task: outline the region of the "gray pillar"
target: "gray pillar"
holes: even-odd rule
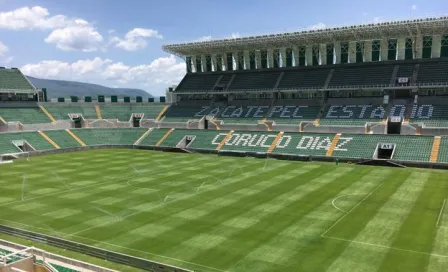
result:
[[[201,55],[201,64],[202,72],[207,72],[206,58],[205,55]]]
[[[222,70],[224,71],[228,71],[227,58],[227,53],[223,53],[222,56]]]
[[[406,38],[398,38],[397,41],[397,54],[396,59],[399,60],[404,60],[405,58],[405,54]]]
[[[274,64],[273,57],[273,51],[275,51],[271,48],[267,49],[267,64],[268,68],[273,68]]]
[[[293,46],[292,48],[293,52],[293,66],[299,66],[299,51],[297,46]]]
[[[199,71],[196,70],[196,57],[197,56],[193,55],[191,57],[191,62],[192,64],[191,69],[192,67],[191,71],[194,73]]]
[[[307,45],[306,47],[305,56],[306,66],[312,66],[313,64],[313,58],[312,45]]]
[[[432,39],[432,43],[431,56],[433,58],[440,58],[441,54],[441,35],[433,35]]]
[[[327,45],[325,44],[321,44],[319,45],[320,57],[319,55],[320,61],[320,65],[326,65],[327,63]]]
[[[232,54],[233,58],[232,56],[233,62],[233,70],[238,70],[239,66],[238,68],[238,52],[233,52]]]
[[[335,64],[340,64],[341,62],[341,43],[339,42],[335,42],[334,45],[334,52],[335,60]]]
[[[212,54],[211,57],[211,65],[212,71],[217,71],[217,56],[216,54]]]
[[[261,69],[261,52],[260,50],[256,50],[255,52],[256,64],[256,69]]]
[[[414,40],[413,48],[414,52],[414,58],[417,59],[421,59],[422,57],[423,39],[424,38],[420,35],[421,36],[417,36]]]
[[[382,38],[381,41],[381,48],[380,57],[380,61],[384,61],[387,60],[388,54],[388,39],[386,38]]]
[[[365,41],[364,44],[364,62],[371,62],[372,60],[372,42],[371,40],[369,41]]]
[[[356,63],[356,46],[357,42],[355,41],[351,41],[350,43],[349,41],[348,56],[348,62],[351,63]]]
[[[249,70],[250,68],[250,55],[248,50],[247,50],[243,52],[244,56],[244,66],[245,70]]]
[[[280,67],[286,67],[286,48],[281,48],[280,50],[281,60]]]

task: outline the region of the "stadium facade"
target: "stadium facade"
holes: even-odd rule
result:
[[[0,154],[3,160],[51,153],[113,147],[197,152],[303,160],[344,161],[401,164],[447,168],[448,161],[448,17],[392,22],[231,39],[167,45],[163,49],[185,59],[187,73],[178,86],[167,91],[167,102],[144,101],[140,98],[119,97],[100,94],[96,97],[61,97],[54,101],[47,101],[46,90],[37,90],[18,69],[0,68]],[[92,249],[94,256],[102,256],[99,249]]]

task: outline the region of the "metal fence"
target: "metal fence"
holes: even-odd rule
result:
[[[59,238],[46,235],[3,225],[0,225],[0,233],[18,237],[46,244],[60,248],[88,255],[112,262],[133,267],[147,271],[162,272],[192,272],[194,271],[169,265],[141,258],[107,250],[91,246],[76,242],[66,240]]]

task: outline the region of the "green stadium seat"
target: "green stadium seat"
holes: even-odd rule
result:
[[[37,132],[33,131],[29,132],[18,132],[0,133],[0,154],[17,153],[23,152],[11,142],[15,141],[21,141],[23,140],[28,142],[34,149],[39,150],[50,150],[55,148]]]
[[[49,130],[43,132],[51,139],[61,148],[65,148],[80,147],[80,144],[64,130]]]
[[[98,128],[96,129],[72,129],[72,132],[76,134],[85,144],[90,146],[101,145],[132,145],[148,130],[144,128]]]
[[[23,74],[17,69],[8,69],[0,68],[0,89],[19,90],[34,90],[34,88]]]
[[[51,123],[51,121],[46,115],[39,107],[21,108],[8,108],[0,107],[0,115],[5,121],[10,122],[20,122],[23,124],[32,124],[47,123]]]

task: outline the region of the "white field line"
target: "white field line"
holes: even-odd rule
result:
[[[438,218],[436,223],[436,227],[440,226],[439,225],[440,220],[441,220],[444,208],[446,203],[446,199],[444,199],[442,206],[440,210]]]
[[[323,233],[322,232],[321,237],[325,237],[326,232],[327,233],[343,219],[350,213],[366,200],[369,197],[378,189],[385,183],[382,183],[375,188],[365,197],[359,202],[354,206],[340,218],[332,225]]]
[[[179,259],[174,258],[162,255],[152,253],[135,249],[130,248],[114,244],[106,242],[88,238],[80,236],[73,236],[75,237],[86,240],[96,243],[101,244],[112,246],[117,248],[121,248],[127,250],[136,252],[149,255],[152,256],[166,259],[196,266],[216,271],[223,272],[228,272],[230,271],[222,270],[217,268],[204,265]],[[32,229],[39,229],[47,231],[50,231],[47,229],[33,226],[21,223],[0,218],[1,221],[9,222],[9,223],[21,225]],[[60,232],[55,232],[57,233],[63,237],[67,236],[65,235],[67,234]]]
[[[444,255],[431,253],[419,251],[412,250],[394,247],[387,246],[383,245],[370,243],[352,240],[335,237],[329,236],[321,236],[324,238],[348,242],[351,243],[360,244],[370,246],[387,249],[390,249],[398,251],[407,252],[412,253],[425,255],[443,258],[448,258],[448,255]]]
[[[336,199],[337,200],[344,197],[356,195],[365,195],[365,193],[361,193],[359,194],[352,194],[342,195],[333,199],[332,202],[333,207],[345,213],[346,213],[348,212],[336,206],[335,201],[336,203]]]

